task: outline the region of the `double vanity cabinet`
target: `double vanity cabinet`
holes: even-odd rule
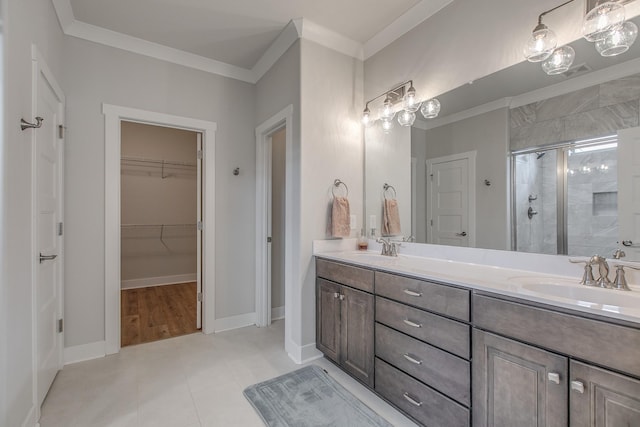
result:
[[[617,427],[640,426],[640,324],[540,304],[487,291],[387,271],[383,268],[355,265],[331,259],[316,258],[317,287],[317,347],[330,359],[418,423],[430,427],[557,426],[588,427]]]

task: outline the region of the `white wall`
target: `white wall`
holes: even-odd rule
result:
[[[216,151],[216,317],[221,318],[253,312],[254,253],[247,250],[247,244],[254,241],[255,160],[254,137],[254,86],[249,84],[73,38],[66,38],[64,49],[65,72],[63,82],[67,97],[66,206],[66,294],[65,301],[67,333],[65,343],[67,347],[104,340],[104,119],[100,106],[105,103],[217,122]],[[240,176],[234,176],[232,172],[235,167],[240,167]]]
[[[285,214],[285,201],[286,179],[285,181],[286,160],[285,155],[286,129],[282,129],[273,134],[272,139],[272,238],[271,252],[272,284],[271,308],[283,307],[285,303],[285,226],[286,221]]]
[[[32,368],[32,317],[31,266],[35,261],[31,243],[32,234],[30,228],[31,217],[32,131],[21,131],[19,125],[20,119],[33,120],[32,113],[31,81],[32,77],[31,44],[36,44],[56,78],[62,80],[62,34],[51,2],[36,0],[7,0],[6,11],[6,39],[4,61],[5,71],[4,90],[4,119],[5,123],[2,146],[3,172],[2,205],[2,251],[4,255],[0,283],[6,304],[0,314],[0,322],[7,326],[0,346],[6,360],[2,367],[4,379],[0,382],[6,401],[6,414],[0,413],[0,424],[4,426],[19,426],[26,420],[30,413],[35,414]]]
[[[523,61],[522,48],[537,23],[538,14],[559,5],[559,0],[526,1],[522,0],[456,0],[446,7],[365,61],[365,99],[369,99],[403,81],[413,78],[416,91],[426,97],[433,97],[471,81]],[[585,7],[584,0],[578,0],[546,16],[543,22],[556,32],[560,45],[579,38]]]
[[[363,103],[362,89],[363,81],[363,62],[303,39],[301,43],[301,225],[301,239],[300,244],[301,262],[300,303],[302,308],[300,336],[294,338],[303,345],[315,343],[315,265],[312,255],[312,240],[326,238],[327,207],[331,199],[331,190],[334,179],[339,178],[349,186],[350,211],[357,216],[356,231],[362,226],[363,174],[363,137],[360,119]]]

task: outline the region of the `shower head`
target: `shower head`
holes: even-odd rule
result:
[[[537,152],[535,153],[537,157],[535,158],[538,160],[542,158],[546,153],[547,152]]]

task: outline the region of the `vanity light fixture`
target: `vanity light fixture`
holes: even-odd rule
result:
[[[618,29],[622,26],[625,21],[625,9],[623,5],[613,1],[599,0],[594,8],[586,14],[583,22],[582,31],[583,37],[590,42],[595,42],[601,40],[606,37],[608,32]]]
[[[550,57],[545,60],[542,64],[542,69],[549,75],[554,75],[566,72],[571,66],[575,58],[575,51],[571,46],[566,45],[554,50]]]
[[[605,37],[595,42],[595,49],[603,56],[615,56],[626,52],[636,40],[638,33],[638,27],[632,21],[627,21],[620,27],[609,31],[605,36]]]
[[[434,98],[424,102],[421,102],[413,85],[413,81],[410,80],[399,85],[388,91],[381,94],[366,102],[362,117],[362,122],[365,127],[371,127],[377,120],[372,116],[369,104],[384,96],[384,101],[378,112],[378,117],[384,132],[387,133],[394,127],[393,119],[397,116],[398,123],[402,126],[411,126],[415,121],[417,111],[420,110],[425,118],[436,118],[440,111],[440,104],[438,100]],[[402,101],[401,108],[396,105]]]
[[[531,36],[526,43],[524,50],[524,57],[530,62],[542,62],[551,56],[557,46],[557,38],[555,33],[551,30],[542,22],[542,18],[546,15],[575,0],[569,0],[562,4],[546,11],[540,14],[538,18],[538,25],[534,28]]]

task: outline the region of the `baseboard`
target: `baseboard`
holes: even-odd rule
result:
[[[197,279],[197,273],[187,273],[189,274],[184,274],[136,279],[122,280],[121,283],[121,289],[131,289],[173,284],[189,282],[195,282]]]
[[[316,347],[315,343],[308,344],[303,346],[299,346],[290,342],[288,354],[291,359],[297,364],[304,364],[323,357],[323,355]]]
[[[285,318],[285,306],[279,306],[281,307],[276,307],[272,308],[271,317],[271,321],[283,319]]]
[[[225,318],[215,319],[215,324],[214,328],[216,333],[240,328],[248,326],[255,325],[256,321],[256,316],[255,312],[240,315],[227,317]]]
[[[64,365],[66,365],[83,361],[100,358],[106,356],[106,345],[105,341],[101,341],[92,343],[64,348]]]
[[[32,406],[30,410],[22,424],[22,427],[39,427],[39,422],[38,418],[37,411],[38,413],[36,405]]]

